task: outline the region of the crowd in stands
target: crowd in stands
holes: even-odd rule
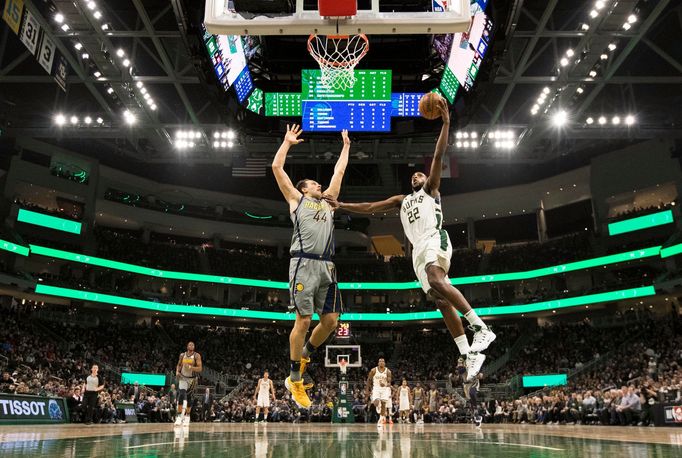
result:
[[[178,244],[149,244],[143,243],[138,232],[130,231],[113,230],[97,226],[94,231],[97,239],[98,256],[105,258],[163,270],[176,270],[184,272],[200,272],[199,264],[196,247],[192,247]]]
[[[682,403],[682,321],[678,315],[671,320],[648,320],[627,335],[631,336],[611,350],[605,358],[593,367],[571,378],[567,387],[549,389],[513,400],[503,401],[492,401],[481,406],[480,410],[489,422],[503,422],[543,424],[584,424],[634,426],[654,426],[654,407],[663,403]],[[613,340],[613,333],[609,336],[600,331],[582,334],[598,336],[588,340],[583,348],[598,344],[602,345]],[[542,370],[553,369],[553,365],[543,365]],[[524,358],[535,357],[527,354]]]
[[[652,205],[645,207],[634,206],[628,210],[619,212],[614,215],[610,217],[610,221],[613,222],[619,221],[662,211],[673,208],[677,204],[677,199],[667,203],[661,202],[657,205]]]
[[[276,396],[268,421],[305,422],[330,421],[333,404],[337,399],[338,369],[323,367],[323,349],[316,353],[307,373],[316,384],[310,393],[314,406],[308,411],[297,410],[281,382],[288,372],[288,328],[223,327],[177,323],[136,324],[124,317],[89,327],[65,315],[61,320],[43,320],[31,307],[14,301],[1,307],[6,324],[0,331],[0,393],[53,395],[67,397],[75,421],[82,421],[82,385],[92,363],[100,364],[106,388],[99,395],[97,422],[117,422],[125,420],[118,402],[133,402],[142,421],[172,421],[175,415],[176,386],[150,388],[118,384],[121,371],[160,373],[172,373],[187,340],[194,340],[205,365],[235,377],[242,383],[225,399],[212,388],[195,394],[194,420],[232,422],[255,421],[254,389],[256,381],[266,369],[275,382]],[[669,400],[682,400],[682,322],[679,316],[654,316],[645,308],[610,319],[611,327],[597,326],[590,321],[572,322],[555,321],[534,331],[512,323],[495,326],[498,338],[486,353],[490,363],[504,354],[524,333],[536,334],[500,372],[488,376],[483,369],[483,382],[509,382],[515,375],[560,372],[572,373],[568,387],[512,398],[486,399],[476,407],[486,422],[651,424],[651,406]],[[469,421],[471,409],[457,387],[448,387],[459,356],[450,336],[440,327],[429,330],[358,331],[357,339],[362,348],[363,368],[349,370],[352,405],[358,421],[373,421],[374,414],[366,409],[365,378],[380,356],[385,358],[396,385],[405,377],[413,388],[418,381],[424,388],[437,390],[437,409],[427,412],[424,421],[438,423]]]
[[[60,204],[59,199],[55,201],[53,206],[51,206],[40,204],[30,200],[17,197],[14,198],[13,202],[21,208],[39,213],[51,215],[75,221],[82,221],[84,214],[83,209],[83,205],[70,201],[65,202]]]
[[[581,260],[593,257],[588,236],[582,232],[571,236],[568,236],[542,243],[532,243],[507,247],[495,247],[490,255],[489,266],[484,273],[501,273],[523,271],[543,267],[547,267],[569,262]]]

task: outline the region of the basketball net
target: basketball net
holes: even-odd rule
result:
[[[323,84],[338,90],[345,90],[353,86],[355,82],[354,69],[369,50],[369,40],[365,34],[351,35],[335,35],[323,36],[311,34],[308,41],[308,49],[313,58],[317,61],[321,68]]]
[[[339,360],[339,364],[340,370],[342,374],[346,374],[347,372],[347,366],[348,362],[344,359]]]

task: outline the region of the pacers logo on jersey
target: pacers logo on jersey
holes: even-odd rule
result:
[[[301,283],[297,283],[295,287],[295,292],[303,292],[304,290],[304,285]]]

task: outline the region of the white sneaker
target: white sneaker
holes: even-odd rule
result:
[[[466,382],[469,383],[475,380],[486,358],[484,354],[471,351],[467,356],[465,364],[466,364],[467,373]]]
[[[176,418],[175,422],[175,426],[179,426],[182,425],[183,419],[184,418],[180,415],[179,414]]]
[[[190,418],[188,414],[187,416],[184,417],[182,422],[183,426],[189,426],[190,422]]]
[[[475,334],[474,334],[472,343],[470,347],[470,352],[482,352],[486,350],[489,346],[496,338],[496,334],[492,332],[489,328],[482,328],[475,326],[469,326],[470,329],[476,330]]]

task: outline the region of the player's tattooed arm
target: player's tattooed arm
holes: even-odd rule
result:
[[[439,191],[442,172],[442,162],[447,149],[450,125],[450,118],[448,105],[445,99],[441,98],[438,104],[438,108],[442,118],[443,124],[439,138],[437,142],[429,176],[424,186],[425,191],[432,196]]]
[[[348,162],[351,142],[347,130],[342,130],[343,147],[340,156],[335,166],[334,173],[329,186],[325,194],[335,198],[339,197],[342,182]]]
[[[273,160],[272,169],[279,188],[288,204],[292,213],[297,207],[302,195],[295,187],[284,169],[287,154],[291,146],[298,144],[305,140],[299,138],[302,132],[301,126],[295,125],[287,126],[287,131],[282,144],[278,150]]]

